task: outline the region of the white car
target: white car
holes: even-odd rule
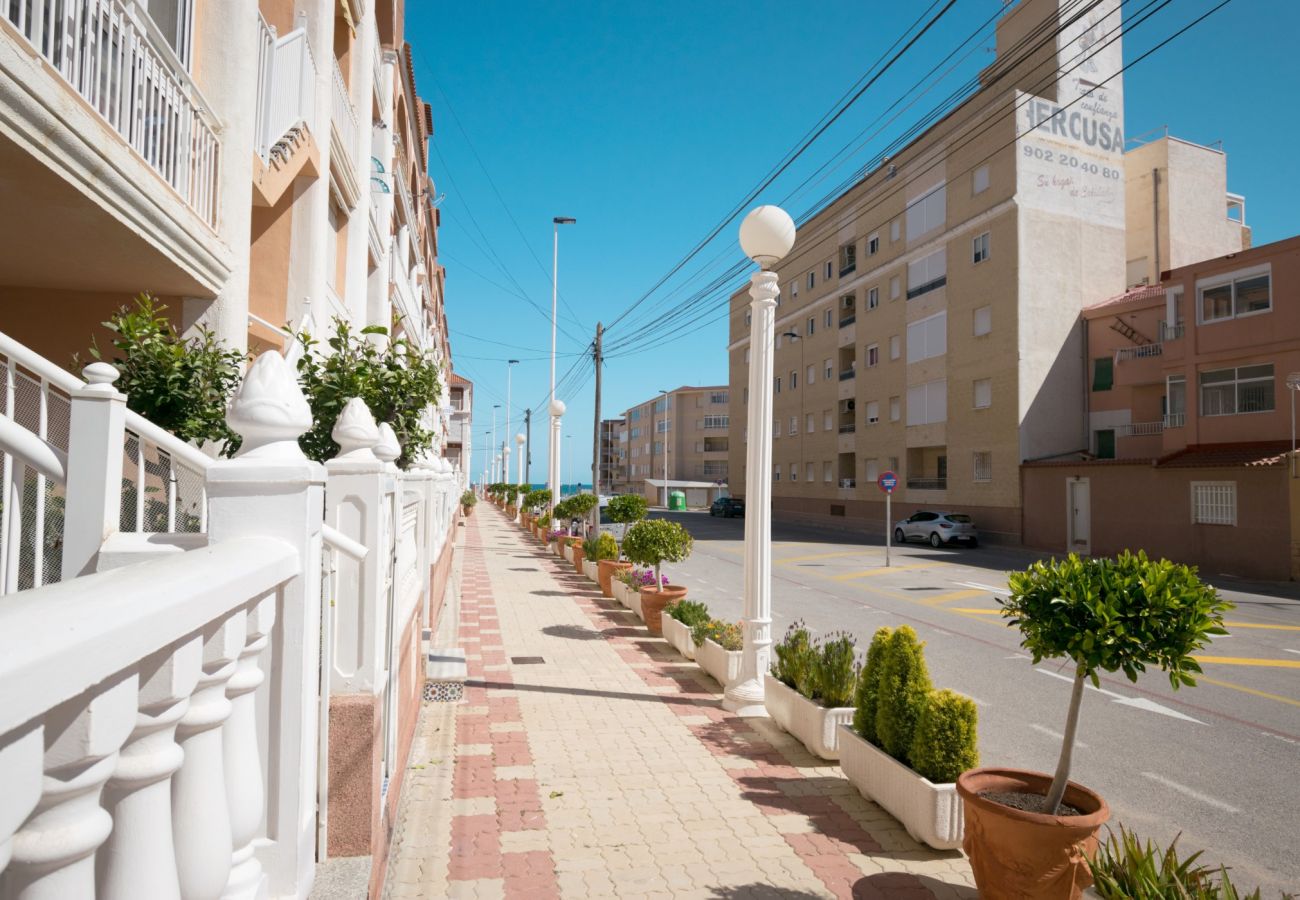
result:
[[[946,544],[961,541],[966,542],[972,547],[978,546],[978,531],[970,516],[962,513],[926,511],[919,511],[911,516],[896,523],[893,534],[894,542],[901,544],[914,539],[926,541],[933,547],[937,548]]]

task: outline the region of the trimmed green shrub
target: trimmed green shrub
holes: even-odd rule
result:
[[[684,625],[693,628],[697,625],[709,622],[710,618],[707,606],[702,602],[687,600],[682,600],[670,606],[666,611],[673,618]]]
[[[601,532],[595,540],[595,553],[591,557],[593,561],[608,560],[617,560],[619,553],[617,543],[611,534],[607,532]]]
[[[924,659],[923,646],[910,626],[904,625],[895,630],[889,639],[880,675],[876,721],[876,730],[882,749],[897,760],[908,763],[917,721],[932,687]]]
[[[551,500],[551,491],[547,489],[531,490],[527,495],[526,501],[528,509],[533,512],[537,512],[547,507]]]
[[[645,518],[648,510],[648,503],[643,496],[632,494],[625,494],[611,498],[607,507],[607,512],[611,522],[625,524],[639,521]]]
[[[810,675],[813,665],[814,650],[809,633],[803,622],[799,620],[791,624],[780,642],[773,646],[774,661],[772,665],[772,675],[785,685],[801,692],[800,685],[811,685]]]
[[[472,507],[476,505],[478,501],[476,494],[471,490],[465,490],[460,497],[460,504],[464,507]]]
[[[910,752],[911,767],[919,774],[937,784],[954,782],[961,773],[977,766],[979,762],[977,742],[977,707],[970,698],[945,689],[931,691],[927,696],[917,723]]]
[[[574,518],[585,518],[596,507],[598,500],[594,494],[588,493],[580,493],[572,496],[566,501],[569,505],[569,509],[570,515]]]
[[[846,707],[851,704],[855,693],[860,671],[856,656],[856,643],[852,636],[845,632],[826,637],[814,652],[812,658],[812,699],[819,700],[823,706],[830,708]]]
[[[663,519],[639,521],[628,529],[623,541],[622,551],[632,563],[654,567],[656,583],[661,583],[661,565],[665,562],[682,562],[690,556],[693,544],[692,536],[678,523]]]
[[[853,725],[856,732],[873,745],[879,746],[880,742],[876,730],[876,720],[883,662],[888,652],[888,644],[893,632],[890,627],[881,627],[875,632],[868,650],[865,663],[859,679],[855,699],[856,708]]]

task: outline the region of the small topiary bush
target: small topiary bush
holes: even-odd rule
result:
[[[811,673],[813,665],[814,650],[808,630],[800,619],[789,626],[782,640],[773,647],[774,661],[772,667],[773,676],[789,687],[800,691],[800,684],[809,685],[811,681]]]
[[[645,518],[648,510],[648,503],[643,496],[632,494],[625,494],[611,498],[607,507],[608,516],[612,522],[625,524],[639,521]]]
[[[526,501],[528,509],[534,512],[544,509],[549,505],[552,495],[548,489],[539,489],[531,491],[527,494]]]
[[[977,743],[977,707],[971,699],[949,690],[933,690],[927,696],[917,723],[910,751],[911,766],[919,774],[937,784],[954,782],[961,773],[977,766],[979,762]]]
[[[684,625],[693,629],[696,625],[709,622],[710,618],[707,606],[702,602],[687,600],[682,600],[670,606],[666,611],[673,618]]]
[[[876,721],[881,677],[884,660],[888,653],[888,644],[893,632],[890,627],[881,627],[874,634],[867,653],[866,661],[859,679],[855,699],[855,711],[853,727],[864,739],[876,746],[880,745],[876,727]]]
[[[634,563],[653,567],[657,582],[661,576],[661,567],[663,562],[682,562],[690,556],[693,544],[692,536],[678,523],[663,519],[641,520],[628,529],[623,541],[622,552]]]
[[[847,633],[840,633],[826,638],[812,655],[812,683],[813,693],[810,699],[819,700],[826,708],[837,708],[851,706],[861,670],[857,662],[855,639]]]
[[[617,543],[611,534],[607,532],[601,532],[595,541],[595,554],[591,557],[593,561],[608,560],[617,560],[619,553]]]
[[[923,646],[911,626],[903,625],[890,636],[880,675],[876,720],[876,730],[882,749],[897,760],[910,764],[910,756],[916,725],[932,687],[924,659]]]

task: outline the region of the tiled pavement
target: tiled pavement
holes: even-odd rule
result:
[[[959,852],[938,853],[914,842],[896,821],[857,793],[836,768],[816,759],[766,719],[740,719],[722,710],[720,686],[645,630],[637,619],[484,502],[466,524],[460,576],[461,642],[468,654],[469,681],[460,704],[426,704],[415,740],[386,892],[390,898],[481,897],[647,897],[660,898],[839,897],[941,900],[976,897],[968,866]]]

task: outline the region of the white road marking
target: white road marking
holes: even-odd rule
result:
[[[1221,810],[1225,812],[1234,814],[1239,813],[1239,809],[1214,798],[1152,772],[1142,772],[1142,776],[1161,784],[1184,795]]]
[[[1086,682],[1085,687],[1090,690],[1111,698],[1114,703],[1202,725],[1206,723],[1164,706],[1145,697],[1133,698],[1125,697],[1114,692],[1096,687]],[[1073,678],[1060,673],[1037,667],[1036,672],[1073,684]]]
[[[1064,741],[1064,735],[1046,727],[1035,723],[1030,723],[1030,728],[1054,739],[1060,741]],[[1076,748],[1088,749],[1089,745],[1076,739],[1075,744]]]
[[[1031,657],[1027,655],[1018,653],[1010,656],[1003,657],[1004,660],[1019,659],[1030,659]]]
[[[987,702],[968,694],[962,694],[974,703],[977,707],[986,708],[990,705]]]
[[[1287,652],[1295,654],[1300,655],[1300,650],[1290,649],[1284,648],[1284,652]]]
[[[958,581],[952,583],[980,590],[985,590],[1005,596],[1010,596],[1009,590],[980,583],[970,582],[962,582]]]

